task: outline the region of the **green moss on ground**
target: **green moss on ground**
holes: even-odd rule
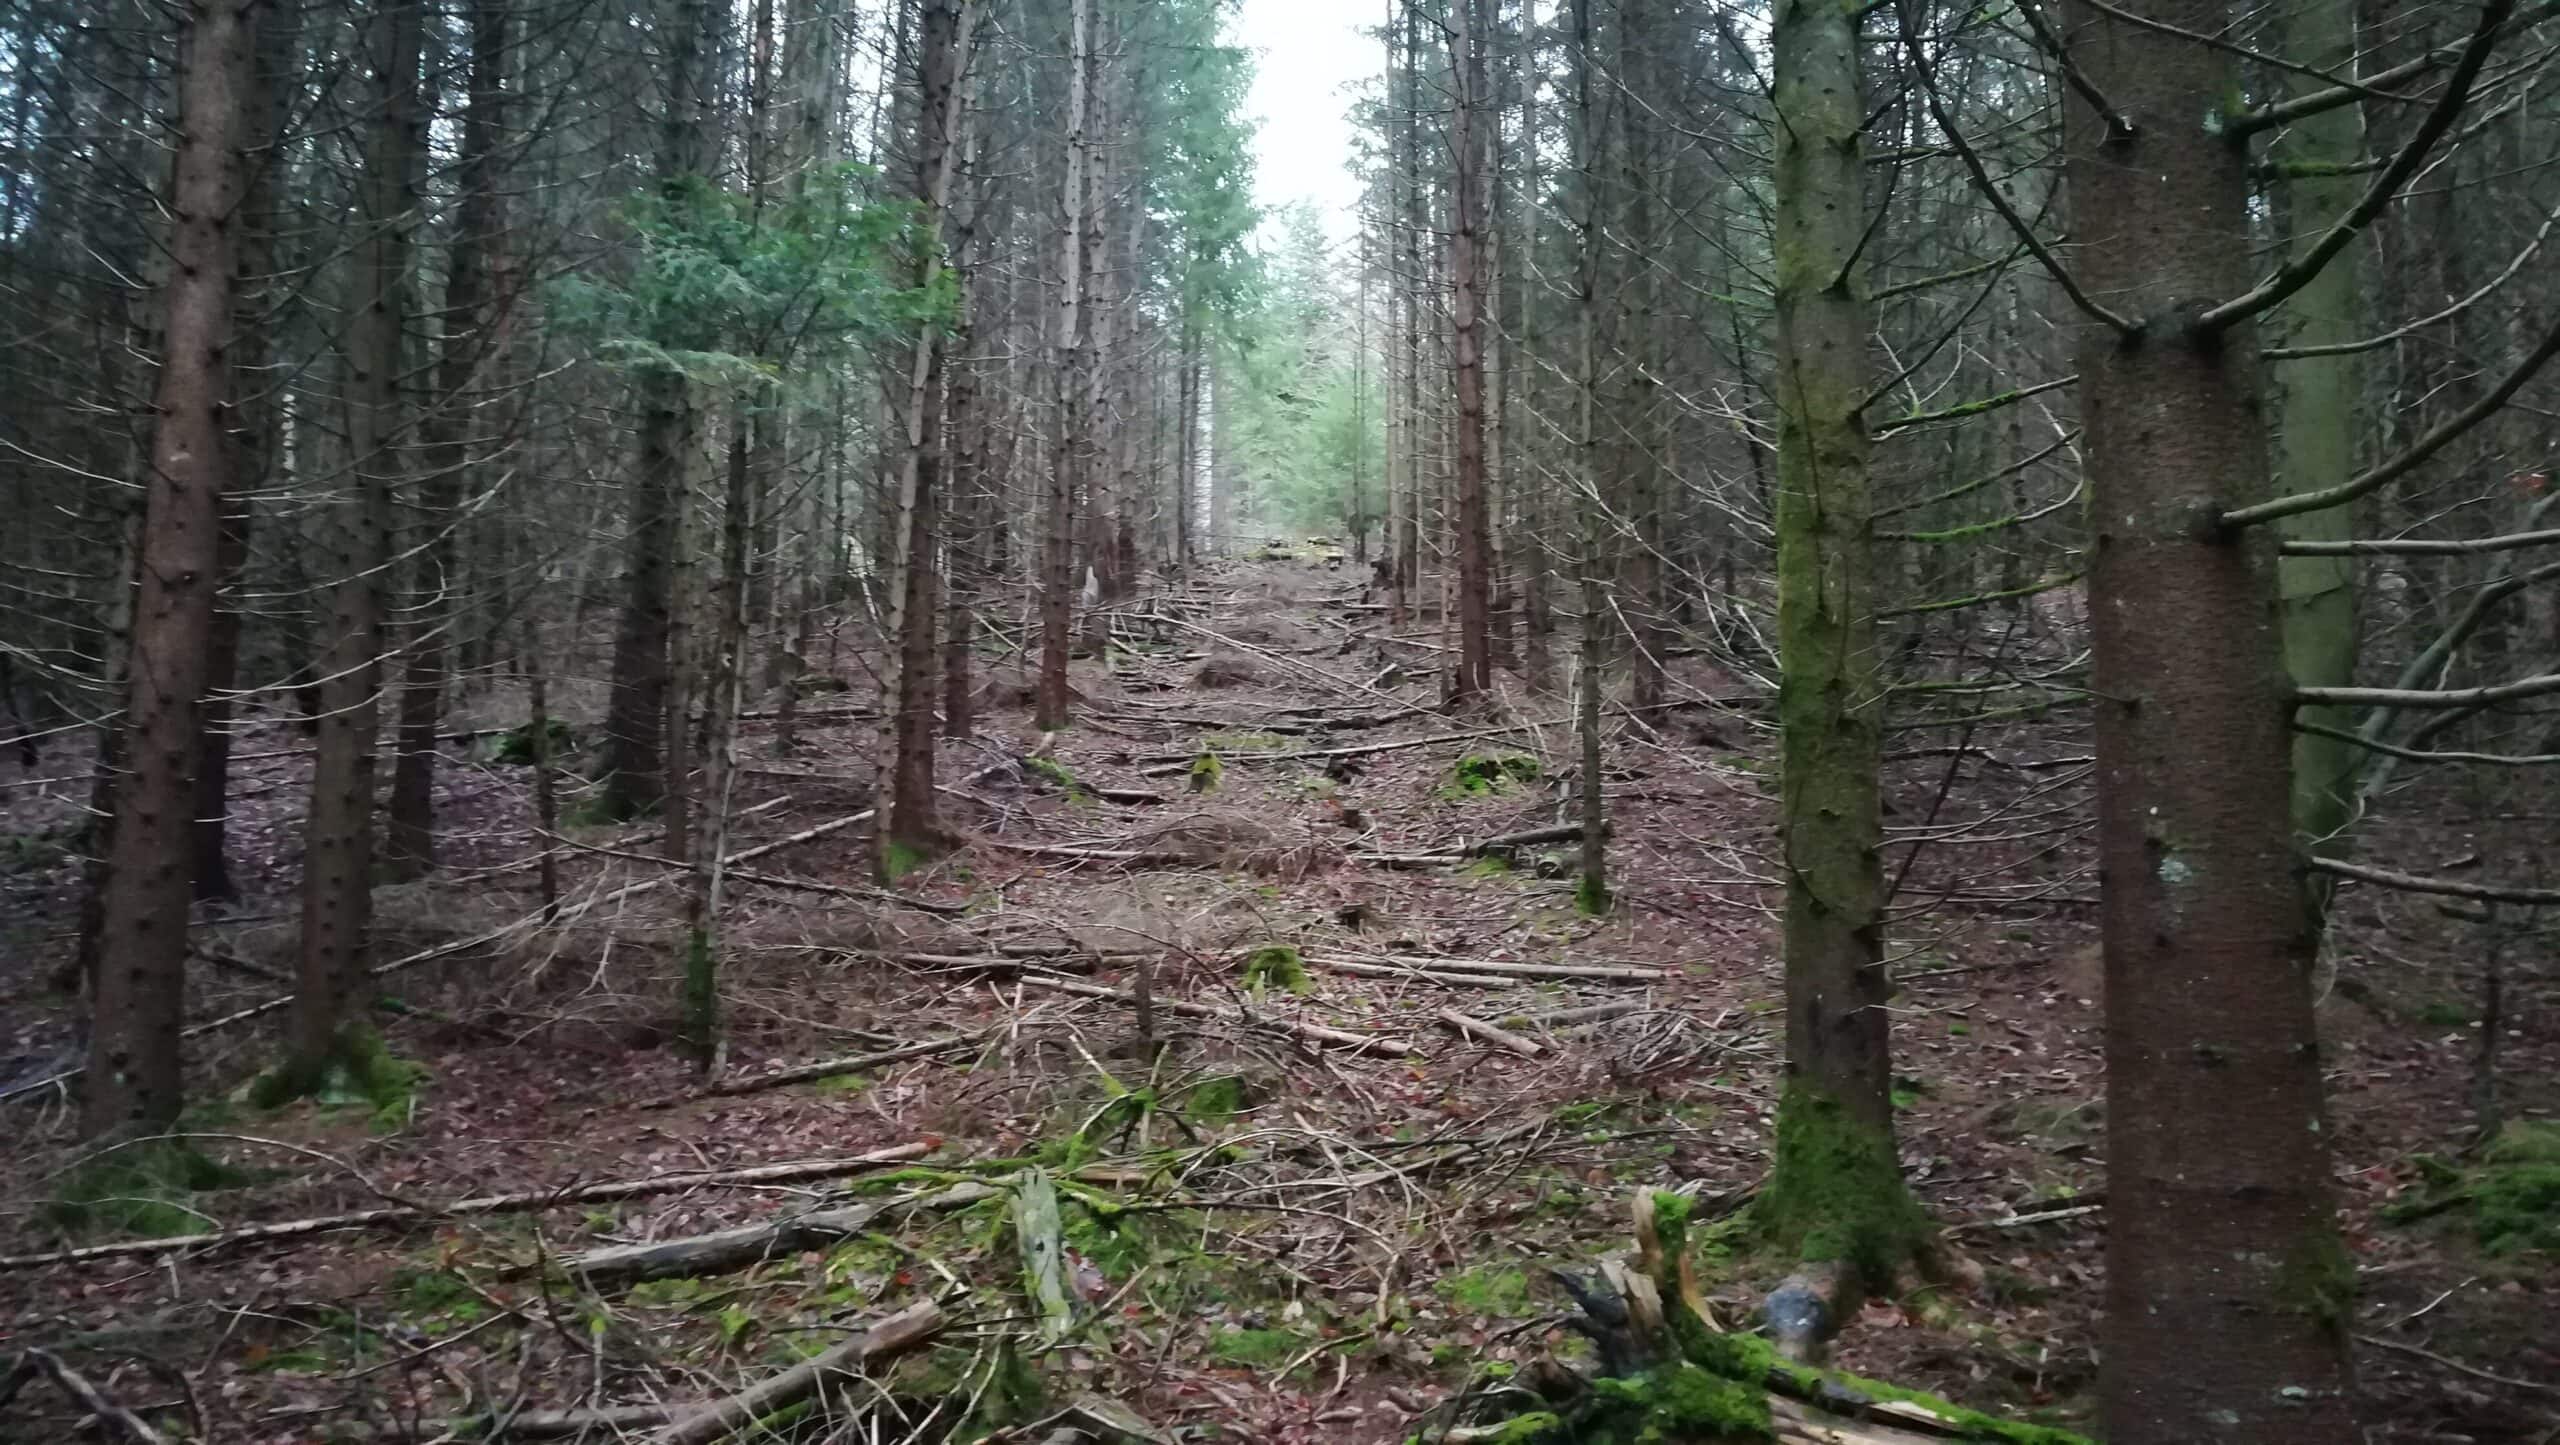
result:
[[[1211,794],[1217,791],[1223,780],[1223,764],[1215,752],[1204,751],[1194,758],[1188,773],[1190,791],[1196,794]]]
[[[1241,980],[1248,993],[1258,998],[1275,989],[1297,995],[1310,994],[1313,987],[1301,955],[1295,947],[1281,944],[1260,946],[1247,956],[1241,971]]]
[[[1211,1336],[1209,1351],[1212,1357],[1224,1363],[1261,1369],[1276,1369],[1288,1363],[1315,1342],[1307,1336],[1281,1329],[1228,1327]]]
[[[494,765],[531,766],[544,759],[537,756],[536,737],[532,724],[528,723],[491,736],[483,741],[482,752],[485,761]],[[577,733],[569,723],[559,718],[547,718],[541,735],[547,743],[547,760],[556,765],[575,751],[579,744]]]
[[[881,881],[885,884],[895,884],[932,862],[933,856],[930,850],[915,844],[883,836],[878,841],[878,868]]]
[[[341,1029],[336,1049],[326,1056],[291,1058],[251,1080],[238,1097],[255,1109],[272,1110],[306,1098],[323,1107],[361,1107],[370,1111],[375,1129],[389,1131],[404,1126],[414,1111],[417,1093],[429,1075],[423,1066],[395,1057],[376,1031],[357,1024]]]
[[[1457,1307],[1477,1316],[1520,1317],[1535,1313],[1526,1270],[1518,1266],[1486,1262],[1440,1278],[1435,1290]]]
[[[1244,1111],[1250,1101],[1250,1089],[1241,1075],[1225,1074],[1203,1079],[1192,1085],[1183,1093],[1182,1114],[1192,1122],[1211,1124],[1223,1122]]]
[[[256,1176],[210,1157],[182,1139],[152,1138],[110,1147],[61,1175],[39,1214],[45,1223],[72,1236],[118,1235],[157,1237],[195,1233],[215,1227],[217,1220],[192,1206],[194,1195],[249,1185]]]
[[[1543,773],[1537,758],[1518,754],[1467,754],[1456,763],[1441,791],[1444,796],[1455,799],[1498,795],[1535,782]]]
[[[1082,800],[1090,797],[1074,774],[1062,764],[1046,757],[1032,757],[1022,760],[1025,771],[1048,782],[1067,794],[1072,799]]]
[[[2482,1150],[2477,1162],[2466,1169],[2423,1155],[2414,1161],[2421,1175],[2420,1187],[2384,1209],[2384,1218],[2396,1223],[2412,1223],[2456,1212],[2466,1215],[2474,1240],[2486,1254],[2503,1257],[2527,1253],[2560,1254],[2560,1124],[2530,1121],[2508,1123]]]
[[[1613,906],[1613,895],[1605,882],[1589,874],[1577,876],[1575,891],[1576,912],[1587,919],[1605,916]]]

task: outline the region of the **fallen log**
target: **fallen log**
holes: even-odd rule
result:
[[[602,1247],[568,1257],[560,1263],[569,1276],[599,1290],[625,1287],[654,1280],[728,1273],[778,1256],[830,1245],[857,1233],[892,1206],[886,1202],[871,1202],[853,1207],[796,1214],[758,1224],[669,1240]]]
[[[1219,1019],[1248,1026],[1293,1034],[1311,1041],[1365,1052],[1398,1055],[1416,1052],[1413,1042],[1399,1037],[1352,1032],[1324,1025],[1231,1011],[1192,1001],[1157,998],[1152,1001],[1154,1007],[1191,1017]],[[1022,986],[1135,1005],[1138,996],[1109,986],[1042,974],[1026,974],[1017,981]]]
[[[1375,956],[1367,958],[1309,954],[1306,962],[1328,965],[1337,961],[1372,963],[1405,963],[1413,967],[1519,978],[1661,983],[1672,980],[1670,971],[1627,965],[1600,965],[1550,964],[1426,956]]]
[[[660,1175],[588,1185],[472,1197],[439,1206],[401,1204],[366,1210],[186,1235],[114,1242],[43,1253],[0,1257],[0,1271],[296,1239],[343,1230],[399,1228],[440,1219],[542,1210],[569,1205],[654,1196],[699,1188],[788,1183],[847,1176],[924,1157],[931,1147],[921,1141],[849,1157]]]
[[[1303,959],[1308,965],[1356,975],[1395,978],[1450,986],[1504,989],[1523,987],[1520,978],[1477,973],[1442,970],[1419,966],[1400,966],[1341,959],[1308,958]]]

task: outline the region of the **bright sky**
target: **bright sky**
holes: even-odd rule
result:
[[[1256,142],[1257,200],[1267,212],[1301,199],[1314,201],[1326,217],[1328,233],[1338,242],[1355,234],[1359,187],[1350,170],[1354,132],[1349,114],[1359,83],[1379,72],[1382,48],[1360,28],[1382,23],[1390,0],[1242,0],[1230,26],[1233,39],[1256,55],[1256,74],[1247,106],[1259,123]]]

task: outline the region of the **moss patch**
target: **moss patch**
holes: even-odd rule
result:
[[[1278,1329],[1228,1327],[1211,1336],[1209,1351],[1212,1357],[1224,1363],[1260,1369],[1277,1369],[1305,1350],[1314,1341],[1297,1333]]]
[[[1434,1288],[1457,1307],[1478,1316],[1517,1317],[1534,1313],[1527,1274],[1524,1268],[1487,1262],[1441,1278]]]
[[[1441,790],[1443,796],[1455,799],[1498,795],[1535,782],[1543,773],[1537,758],[1519,754],[1467,754],[1456,763]]]
[[[1313,986],[1300,953],[1295,947],[1279,944],[1261,946],[1247,956],[1241,971],[1241,980],[1248,993],[1260,997],[1275,989],[1297,995],[1311,994]]]
[[[1577,875],[1575,890],[1575,904],[1577,913],[1586,918],[1604,917],[1613,906],[1613,896],[1606,882],[1593,874]]]
[[[580,743],[576,731],[563,719],[546,717],[539,741],[547,743],[547,749],[538,749],[536,732],[530,722],[482,739],[481,754],[486,763],[529,767],[545,760],[556,763],[574,751]]]
[[[929,850],[916,844],[884,836],[879,839],[877,861],[880,880],[886,884],[895,884],[930,863],[934,857]]]
[[[360,1107],[371,1111],[373,1127],[387,1131],[404,1126],[414,1111],[417,1092],[429,1075],[425,1067],[396,1058],[376,1032],[364,1026],[342,1028],[336,1048],[323,1058],[292,1058],[253,1079],[239,1095],[252,1107],[270,1111],[306,1097],[322,1107]]]
[[[1848,1264],[1868,1288],[1887,1288],[1898,1267],[1926,1252],[1930,1223],[1904,1185],[1890,1134],[1852,1121],[1839,1101],[1802,1083],[1793,1083],[1781,1095],[1774,1162],[1769,1182],[1753,1209],[1753,1220],[1769,1243],[1805,1261]]]
[[[1204,751],[1194,758],[1188,773],[1190,791],[1196,794],[1210,794],[1217,791],[1223,780],[1223,764],[1215,752]]]
[[[1219,1123],[1232,1118],[1249,1106],[1250,1089],[1240,1075],[1226,1074],[1204,1079],[1191,1086],[1183,1095],[1182,1114],[1194,1123]]]
[[[64,1174],[40,1214],[45,1222],[71,1235],[118,1234],[151,1237],[187,1234],[211,1229],[217,1222],[188,1203],[197,1194],[240,1187],[253,1181],[254,1175],[216,1160],[183,1141],[156,1138],[110,1148]]]
[[[2513,1123],[2506,1126],[2485,1151],[2474,1191],[2474,1234],[2486,1251],[2496,1256],[2531,1251],[2560,1253],[2560,1123]]]

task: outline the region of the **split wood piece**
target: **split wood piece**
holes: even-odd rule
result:
[[[1230,1011],[1192,1001],[1156,998],[1153,1006],[1190,1017],[1221,1019],[1250,1026],[1294,1034],[1312,1041],[1360,1051],[1391,1055],[1416,1053],[1414,1042],[1399,1037],[1351,1032],[1324,1025]],[[1022,986],[1135,1005],[1136,996],[1105,985],[1041,974],[1026,974],[1018,981]]]
[[[400,1205],[205,1233],[109,1243],[39,1254],[0,1256],[0,1271],[303,1238],[346,1229],[400,1228],[437,1219],[535,1211],[576,1204],[655,1196],[700,1188],[789,1183],[848,1176],[918,1159],[932,1151],[919,1141],[846,1158],[796,1161],[731,1169],[658,1175],[582,1186],[473,1197],[438,1206]]]
[[[716,1083],[695,1094],[669,1096],[649,1101],[643,1107],[664,1107],[698,1097],[731,1097],[808,1081],[853,1073],[883,1064],[947,1052],[973,1043],[986,1035],[984,1030],[911,1044],[872,1053],[821,1060]]]
[[[1372,956],[1310,955],[1306,962],[1330,965],[1336,961],[1402,963],[1418,968],[1520,978],[1571,979],[1628,982],[1663,983],[1674,978],[1669,971],[1624,965],[1579,965],[1480,960],[1433,956]]]
[[[0,1376],[0,1404],[5,1404],[25,1380],[39,1374],[48,1378],[88,1414],[100,1422],[113,1426],[116,1432],[134,1445],[164,1445],[167,1438],[137,1415],[108,1399],[98,1388],[48,1350],[28,1348],[6,1376]]]
[[[1054,1344],[1065,1336],[1073,1324],[1073,1308],[1066,1285],[1062,1224],[1055,1185],[1044,1170],[1028,1168],[1015,1180],[1012,1215],[1022,1263],[1024,1281],[1043,1343]]]
[[[1491,1043],[1526,1058],[1537,1058],[1545,1053],[1545,1046],[1488,1022],[1445,1007],[1434,1012],[1437,1019],[1463,1036]]]

